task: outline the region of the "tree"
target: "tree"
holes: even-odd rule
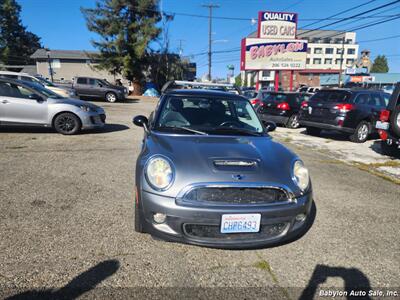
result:
[[[41,48],[40,39],[38,36],[31,32],[27,31],[25,26],[23,26],[20,18],[21,6],[14,0],[0,0],[0,60],[3,64],[10,65],[23,65],[31,62],[30,55],[34,53],[39,48]]]
[[[386,55],[378,55],[375,59],[372,66],[371,71],[373,73],[387,73],[389,70],[387,59],[385,56]]]
[[[235,84],[236,86],[241,87],[242,85],[242,81],[240,72],[235,78]]]
[[[100,40],[96,41],[92,40],[92,45],[100,51],[96,59],[99,62],[97,68],[107,70],[114,74],[119,73],[123,74],[127,79],[135,83],[138,88],[144,79],[144,75],[143,71],[146,71],[151,56],[149,52],[149,44],[157,38],[162,30],[155,25],[162,19],[157,5],[159,0],[97,0],[95,8],[91,9],[80,8],[86,19],[87,25],[89,30],[96,33],[100,36]]]

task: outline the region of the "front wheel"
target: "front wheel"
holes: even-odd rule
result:
[[[142,215],[137,203],[135,203],[134,216],[134,228],[136,232],[143,233],[144,231],[142,221]]]
[[[286,124],[286,127],[289,128],[295,129],[300,127],[299,120],[299,115],[297,114],[293,114],[289,119]]]
[[[64,135],[72,135],[78,133],[81,128],[81,124],[80,120],[77,116],[72,113],[60,113],[54,120],[54,129],[59,133],[60,133]]]
[[[365,143],[368,138],[370,131],[371,125],[366,121],[361,121],[356,128],[354,133],[351,135],[350,136],[350,140],[355,143]]]
[[[107,102],[113,103],[117,101],[117,96],[116,94],[112,92],[108,92],[105,97]]]

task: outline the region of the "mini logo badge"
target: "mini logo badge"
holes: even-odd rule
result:
[[[243,175],[239,174],[234,174],[236,175],[232,175],[232,178],[236,180],[241,180],[245,177]]]

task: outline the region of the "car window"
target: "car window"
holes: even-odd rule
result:
[[[385,93],[384,95],[383,93],[384,106],[387,107],[389,103],[391,95],[390,97],[390,95]]]
[[[10,97],[19,98],[29,98],[30,95],[33,94],[32,91],[21,86],[10,83],[0,82],[0,96]]]
[[[321,102],[344,102],[348,101],[351,97],[351,93],[347,91],[339,90],[322,90],[320,91],[319,91],[310,98],[310,100]]]
[[[378,107],[383,106],[381,102],[381,98],[379,94],[375,94],[375,93],[371,95],[370,96],[369,105]]]
[[[31,82],[35,82],[32,78],[25,76],[21,76],[21,80]]]
[[[103,85],[107,85],[103,82],[99,81],[100,80],[90,78],[89,81],[89,85],[98,86]]]
[[[289,96],[288,94],[280,93],[269,93],[267,97],[264,100],[263,98],[263,102],[277,102],[279,103],[284,102],[288,102],[289,100]]]
[[[18,76],[16,75],[3,74],[1,75],[0,76],[0,77],[14,79],[18,79]]]
[[[357,104],[362,105],[366,105],[370,103],[370,95],[368,94],[358,94],[355,99],[354,102]]]
[[[87,84],[87,79],[85,78],[78,78],[77,80],[77,84]]]
[[[211,97],[192,97],[170,96],[164,103],[156,123],[156,128],[167,129],[173,127],[183,127],[204,131],[213,131],[225,123],[228,129],[230,125],[235,128],[243,129],[257,133],[263,132],[262,126],[254,110],[248,101],[232,99],[222,99]]]

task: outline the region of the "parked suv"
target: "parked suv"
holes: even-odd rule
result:
[[[299,114],[300,108],[302,103],[306,103],[312,95],[306,93],[286,92],[288,93],[280,92],[269,92],[266,96],[259,104],[254,106],[261,120],[272,121],[278,124],[284,125],[289,128],[297,128],[300,126],[299,121]]]
[[[381,148],[384,153],[391,155],[400,153],[400,81],[396,86],[390,98],[386,109],[381,111],[379,119],[376,123],[376,127],[382,140],[381,144]]]
[[[115,102],[118,100],[124,100],[129,91],[125,87],[113,85],[106,80],[102,79],[86,77],[75,77],[73,83],[73,87],[78,97],[100,97],[105,100],[109,102]]]
[[[390,95],[381,91],[365,90],[335,89],[329,89],[320,91],[310,98],[309,102],[303,104],[300,112],[299,119],[300,125],[306,127],[307,133],[314,135],[319,135],[322,129],[333,130],[339,131],[349,135],[351,142],[362,143],[366,141],[371,133],[376,130],[373,126],[378,118],[381,110],[385,108],[389,100]]]

